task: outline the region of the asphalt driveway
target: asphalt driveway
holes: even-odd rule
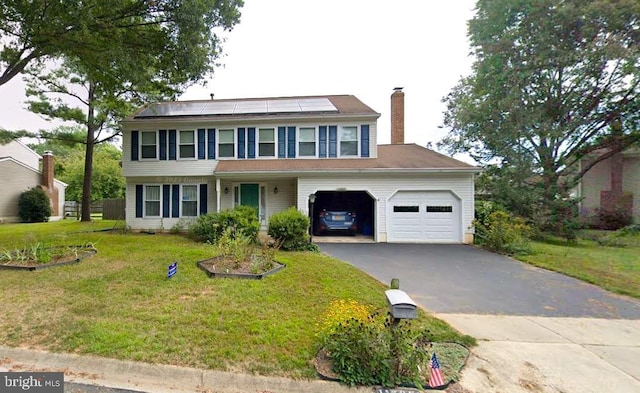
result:
[[[382,243],[368,244],[346,243],[325,243],[318,244],[322,251],[357,267],[383,282],[388,283],[394,278],[400,278],[400,287],[424,308],[436,313],[487,314],[558,317],[579,317],[633,319],[640,319],[640,301],[632,298],[616,295],[584,282],[553,272],[533,267],[506,257],[465,245],[397,244]]]

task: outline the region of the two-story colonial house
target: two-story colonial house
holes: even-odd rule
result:
[[[357,210],[360,232],[379,242],[428,242],[471,243],[473,238],[472,222],[474,210],[474,178],[478,168],[413,144],[404,144],[404,94],[399,87],[391,96],[392,118],[392,145],[377,145],[377,120],[380,115],[352,95],[342,95],[162,102],[148,105],[123,121],[123,171],[127,181],[126,222],[133,229],[170,229],[180,220],[240,205],[249,205],[257,208],[264,229],[271,215],[292,206],[314,217],[322,208],[339,203]]]

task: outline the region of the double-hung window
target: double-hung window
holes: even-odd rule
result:
[[[155,131],[142,131],[141,134],[141,158],[146,159],[152,159],[157,158],[157,135]]]
[[[316,156],[316,137],[315,128],[311,127],[300,127],[299,130],[299,137],[298,156]]]
[[[198,185],[182,185],[182,212],[181,216],[194,217],[198,215]]]
[[[218,157],[225,158],[234,157],[235,153],[234,130],[232,129],[221,129],[218,133]]]
[[[340,128],[339,142],[340,144],[340,156],[358,156],[358,135],[357,126],[346,126]]]
[[[195,140],[194,131],[179,131],[179,158],[195,158]]]
[[[160,212],[161,190],[160,185],[147,185],[145,188],[145,211],[144,215],[147,217],[160,217]]]
[[[259,157],[275,157],[275,128],[260,128],[258,138],[259,136],[258,147],[258,153]]]

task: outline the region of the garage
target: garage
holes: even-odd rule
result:
[[[343,231],[332,231],[323,226],[320,217],[320,215],[327,211],[334,211],[353,212],[356,216],[355,222],[357,235],[373,236],[375,225],[374,219],[375,215],[374,213],[375,205],[373,199],[367,191],[315,191],[316,199],[313,207],[314,227],[314,235],[321,236],[343,235],[348,234]]]
[[[388,242],[395,242],[455,243],[462,243],[462,225],[461,200],[449,191],[398,191],[389,199],[387,215],[388,219]]]

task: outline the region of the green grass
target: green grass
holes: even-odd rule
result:
[[[122,225],[113,221],[100,220],[89,223],[67,220],[59,222],[0,226],[0,248],[15,249],[35,241],[53,245],[94,243],[99,252],[79,264],[33,272],[0,270],[0,343],[4,344],[157,363],[312,379],[316,374],[311,363],[320,343],[316,335],[316,325],[332,299],[347,298],[385,308],[384,286],[352,266],[321,254],[307,253],[279,253],[276,258],[287,265],[285,269],[262,280],[211,279],[196,266],[196,261],[216,255],[215,248],[176,235],[162,234],[153,235],[116,232],[93,232]],[[460,335],[443,322],[421,312],[420,323],[427,324],[436,338],[471,345],[475,342],[471,337]],[[166,277],[168,264],[178,260],[178,274],[170,280]]]
[[[640,234],[621,236],[611,233],[605,232],[587,231],[577,242],[568,244],[557,239],[544,242],[532,242],[532,254],[517,256],[519,260],[580,279],[616,293],[640,298]]]

